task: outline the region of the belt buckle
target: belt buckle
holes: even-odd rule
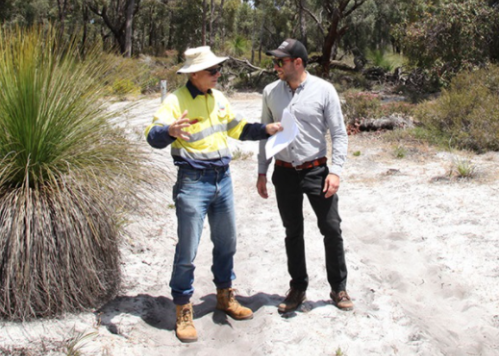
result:
[[[301,165],[298,166],[294,166],[293,168],[297,171],[301,171],[304,169],[302,168],[297,168],[301,166]]]

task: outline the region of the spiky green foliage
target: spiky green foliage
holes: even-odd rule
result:
[[[97,51],[87,53],[85,61],[80,58],[76,46],[71,43],[59,43],[54,30],[38,28],[29,30],[17,29],[0,31],[0,317],[12,319],[53,316],[63,312],[80,310],[97,306],[115,296],[120,284],[118,237],[120,233],[119,214],[127,205],[137,203],[138,183],[144,182],[147,171],[140,166],[145,160],[138,144],[127,139],[123,130],[110,122],[118,113],[109,111],[104,99],[106,77],[111,71],[112,63],[101,58]]]
[[[248,46],[248,41],[242,36],[239,35],[226,42],[226,47],[229,54],[237,57],[241,57],[248,49],[249,45]]]
[[[367,54],[367,59],[375,66],[383,68],[386,71],[392,71],[398,67],[404,66],[406,59],[399,54],[390,52],[386,52],[382,50],[377,49],[375,50],[369,50]]]

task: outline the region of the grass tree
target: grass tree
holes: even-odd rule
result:
[[[106,78],[112,71],[112,63],[102,58],[97,50],[87,54],[85,60],[81,60],[77,47],[71,43],[61,43],[52,29],[37,28],[33,29],[0,29],[0,317],[17,320],[44,317],[96,307],[115,296],[120,286],[120,256],[118,244],[122,230],[120,214],[131,204],[138,202],[141,184],[146,182],[151,173],[142,166],[146,160],[140,143],[129,141],[122,129],[113,125],[111,119],[122,113],[110,112],[104,99]]]

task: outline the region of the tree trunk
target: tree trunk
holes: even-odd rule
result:
[[[133,25],[133,21],[135,6],[135,0],[127,0],[126,9],[125,32],[124,47],[124,57],[131,57],[132,53],[132,45]]]
[[[214,45],[214,33],[216,30],[214,25],[215,17],[214,15],[215,11],[215,7],[214,0],[211,0],[210,3],[210,11],[209,30],[209,43],[210,47],[213,47]]]
[[[206,44],[206,29],[207,15],[206,4],[206,0],[203,0],[202,5],[202,46],[205,46]]]
[[[325,78],[329,75],[330,62],[332,55],[332,49],[334,45],[338,38],[337,29],[340,19],[338,9],[332,17],[331,24],[325,37],[320,63],[322,67],[322,73]]]
[[[133,23],[134,16],[138,12],[141,0],[126,0],[125,5],[121,12],[119,8],[118,8],[119,3],[114,4],[118,7],[114,11],[115,15],[114,19],[110,18],[108,14],[108,8],[106,4],[103,5],[101,10],[99,10],[99,4],[94,2],[87,2],[88,8],[94,13],[102,18],[106,26],[112,32],[119,47],[121,53],[126,57],[130,57],[132,53]],[[119,17],[119,13],[125,13],[125,20]]]
[[[155,38],[156,30],[154,26],[154,22],[152,20],[149,29],[148,47],[152,49],[157,46],[155,46]]]
[[[351,13],[361,6],[367,0],[355,0],[350,9],[346,10],[351,0],[342,0],[337,2],[325,1],[324,4],[325,9],[329,15],[330,21],[330,25],[325,36],[320,62],[322,69],[322,73],[323,77],[327,77],[329,75],[330,61],[332,59],[336,59],[338,46],[340,40],[347,30],[347,26],[340,27],[342,20],[351,15]]]
[[[221,0],[220,11],[221,24],[220,29],[221,27],[221,43],[223,47],[225,43],[225,29],[223,15],[224,11],[223,10],[224,4],[224,0]]]
[[[168,40],[166,45],[167,49],[171,49],[173,46],[173,41],[175,30],[175,25],[173,20],[172,20],[174,17],[174,11],[172,8],[170,11],[170,23],[168,36]]]
[[[301,41],[307,49],[307,29],[306,18],[304,12],[303,0],[298,0],[299,4],[299,15],[300,31]]]

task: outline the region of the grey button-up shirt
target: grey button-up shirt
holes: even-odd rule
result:
[[[339,97],[333,85],[308,73],[305,81],[301,83],[294,93],[286,82],[281,80],[272,83],[265,87],[263,94],[262,123],[266,124],[281,121],[283,111],[286,107],[296,118],[299,133],[292,143],[274,156],[277,159],[288,162],[294,166],[326,156],[327,146],[326,133],[329,128],[332,142],[332,161],[329,167],[329,172],[340,176],[346,159],[347,151],[347,134],[343,118]],[[258,173],[265,174],[272,159],[266,160],[265,148],[266,140],[260,142],[258,161]]]

